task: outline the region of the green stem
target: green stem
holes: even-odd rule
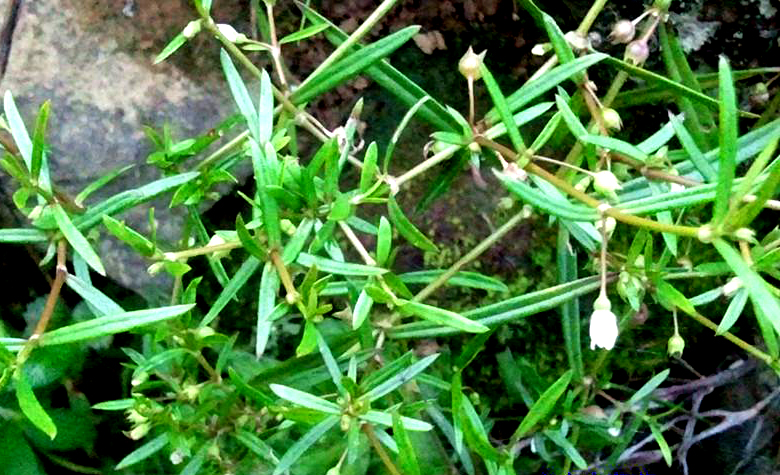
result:
[[[584,36],[587,34],[595,20],[606,4],[608,0],[596,0],[593,4],[580,24],[576,32]]]
[[[585,204],[600,211],[603,209],[603,214],[612,217],[621,222],[640,228],[661,232],[667,232],[689,237],[697,237],[699,228],[679,225],[661,223],[657,221],[628,214],[623,212],[618,208],[613,207],[596,199],[577,189],[566,181],[530,162],[524,168],[527,172],[532,173],[544,179],[559,189]],[[490,148],[500,153],[505,157],[516,162],[519,156],[512,150],[507,147],[492,141],[479,135],[475,140],[479,144]]]
[[[525,213],[522,210],[512,217],[498,229],[482,241],[443,273],[414,296],[413,301],[422,301],[443,285],[464,266],[475,259],[504,236],[520,222],[524,219]]]
[[[239,134],[203,160],[195,167],[198,170],[205,168],[209,166],[216,161],[229,154],[244,143],[249,136],[249,131],[247,130]]]

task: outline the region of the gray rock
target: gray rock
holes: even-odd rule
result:
[[[0,92],[11,91],[29,130],[33,129],[38,107],[46,100],[51,100],[51,114],[48,131],[49,156],[52,180],[68,192],[74,194],[103,174],[129,164],[136,166],[100,193],[102,197],[146,183],[160,176],[157,170],[145,164],[151,146],[141,129],[144,124],[159,129],[168,122],[177,138],[186,138],[205,131],[235,110],[215,58],[219,47],[208,38],[197,38],[193,44],[184,46],[172,61],[153,66],[153,58],[162,48],[195,14],[190,2],[145,0],[99,0],[91,3],[66,0],[22,1],[11,40],[7,66],[0,82]],[[149,263],[135,256],[124,245],[103,238],[100,248],[108,274],[123,285],[143,293],[151,288],[165,287],[165,278],[150,279],[145,270]],[[154,202],[160,238],[174,240],[180,231],[181,217],[167,208],[169,197]],[[137,229],[146,230],[148,207],[127,212],[121,217]],[[0,13],[8,17],[13,1],[0,0]],[[227,2],[227,15],[238,13],[235,2]],[[8,181],[4,179],[2,186],[8,191]]]

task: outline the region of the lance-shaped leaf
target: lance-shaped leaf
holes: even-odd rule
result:
[[[458,329],[466,332],[477,333],[486,332],[490,329],[482,324],[466,318],[459,314],[451,311],[428,305],[413,301],[408,301],[400,305],[399,309],[403,312],[414,315],[434,323]]]
[[[73,247],[95,271],[104,276],[105,276],[105,270],[98,256],[87,240],[75,226],[68,215],[58,202],[51,207],[58,227],[68,241]]]
[[[285,453],[280,460],[272,475],[281,475],[287,471],[303,454],[307,450],[324,436],[324,434],[339,422],[339,417],[335,415],[331,415],[323,420],[313,427],[302,437],[295,442]]]
[[[543,420],[553,411],[558,400],[563,394],[567,387],[574,373],[570,370],[565,373],[555,382],[536,400],[526,416],[523,419],[510,440],[515,443],[528,433],[535,425]]]
[[[158,436],[132,452],[122,459],[116,467],[116,470],[121,470],[140,462],[145,459],[153,455],[165,447],[169,442],[169,435],[165,433]]]
[[[24,371],[19,370],[14,373],[16,392],[16,396],[20,407],[23,413],[35,426],[46,434],[53,440],[57,434],[57,429],[51,418],[44,410],[34,393],[32,387],[28,381]]]
[[[286,386],[278,384],[271,384],[270,387],[275,394],[281,398],[307,408],[329,414],[341,414],[341,408],[336,404],[314,395]]]

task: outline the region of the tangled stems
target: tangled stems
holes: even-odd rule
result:
[[[659,232],[666,232],[688,237],[698,237],[699,228],[695,227],[661,223],[657,221],[625,213],[584,193],[562,179],[530,161],[523,169],[528,172],[541,177],[562,191],[585,204],[602,212],[606,216],[610,216],[621,222],[637,227]],[[490,148],[513,161],[518,161],[518,154],[507,147],[482,136],[476,136],[475,143]]]

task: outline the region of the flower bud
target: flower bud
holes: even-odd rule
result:
[[[616,218],[608,216],[598,221],[597,221],[595,226],[597,230],[601,231],[603,228],[607,238],[610,238],[612,235],[616,226]]]
[[[578,32],[574,31],[570,31],[565,34],[565,38],[575,51],[580,51],[587,50],[589,46],[588,40],[585,36]]]
[[[722,291],[723,295],[729,298],[733,296],[739,289],[743,287],[743,281],[738,277],[733,277],[723,286]]]
[[[586,176],[579,180],[573,187],[579,191],[584,192],[590,185],[592,179],[590,175],[586,175]]]
[[[216,24],[217,27],[222,35],[224,35],[226,39],[232,43],[240,43],[247,42],[248,38],[243,34],[237,32],[231,25],[227,24]]]
[[[739,240],[755,243],[757,242],[755,238],[755,231],[749,228],[744,227],[737,229],[734,233],[734,237]]]
[[[281,219],[280,222],[280,228],[283,232],[289,236],[291,236],[295,233],[297,229],[295,225],[288,219]]]
[[[608,37],[608,38],[612,44],[625,43],[632,41],[635,35],[635,26],[632,21],[623,19],[615,23],[611,32]]]
[[[210,239],[207,246],[216,246],[221,245],[227,243],[221,236],[214,234]],[[222,251],[217,251],[212,254],[215,259],[220,259],[229,255],[230,250],[224,250]]]
[[[619,181],[613,173],[607,170],[603,170],[593,174],[594,181],[593,185],[595,190],[602,195],[610,198],[617,201],[616,191],[622,189],[622,187]]]
[[[714,239],[715,235],[714,231],[711,225],[703,225],[699,227],[697,233],[697,237],[701,243],[710,243]]]
[[[604,124],[608,129],[619,131],[622,127],[622,121],[617,111],[611,108],[603,108],[601,111]]]
[[[596,48],[600,47],[602,42],[602,37],[600,33],[595,31],[590,31],[592,32],[589,32],[587,37],[591,47]]]
[[[127,417],[128,421],[129,421],[135,425],[141,424],[147,421],[148,419],[147,417],[142,415],[134,409],[130,409],[127,413]]]
[[[152,426],[148,423],[143,423],[133,428],[130,432],[125,434],[131,439],[134,440],[139,440],[145,436],[149,431]]]
[[[541,43],[534,45],[534,46],[531,51],[532,54],[538,56],[543,56],[553,49],[551,43]]]
[[[182,35],[187,39],[191,39],[200,32],[201,28],[201,20],[194,20],[189,22],[183,30]]]
[[[649,48],[645,40],[635,40],[628,44],[625,51],[624,58],[625,61],[636,66],[643,64],[649,56]]]
[[[667,348],[669,355],[675,357],[681,357],[682,353],[685,346],[685,342],[683,338],[676,332],[668,341]]]
[[[481,78],[481,73],[480,68],[486,54],[486,50],[479,54],[474,53],[473,49],[470,47],[458,63],[459,72],[468,79],[477,80]]]

